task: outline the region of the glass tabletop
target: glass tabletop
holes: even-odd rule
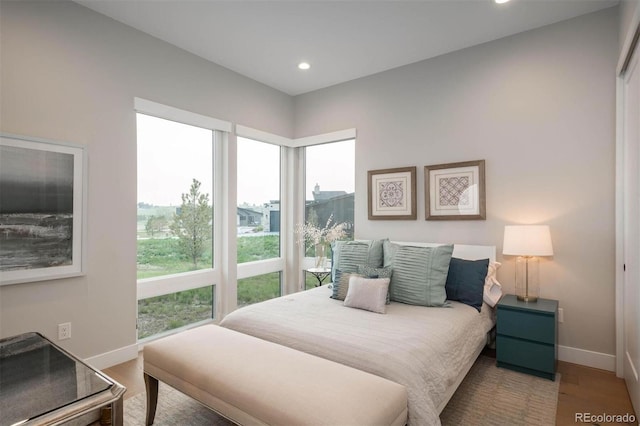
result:
[[[57,346],[38,333],[27,333],[0,340],[0,426],[20,424],[79,401],[111,388],[114,384],[99,373]]]

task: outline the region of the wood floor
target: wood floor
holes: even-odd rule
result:
[[[589,413],[593,415],[605,414],[610,415],[633,413],[633,409],[623,380],[616,377],[614,373],[564,362],[558,362],[558,371],[561,375],[556,420],[556,425],[560,426],[581,424],[606,425],[638,425],[637,419],[634,423],[609,423],[605,422],[591,423],[576,422],[576,413]],[[129,398],[145,391],[142,370],[142,354],[135,359],[104,370],[105,373],[126,387],[125,399]]]

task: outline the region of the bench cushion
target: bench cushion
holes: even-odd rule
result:
[[[144,372],[166,383],[199,401],[220,414],[240,424],[301,425],[405,425],[407,417],[407,392],[403,386],[372,374],[270,342],[214,325],[206,325],[147,344],[144,348]]]

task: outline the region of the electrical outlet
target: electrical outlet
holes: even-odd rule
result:
[[[558,321],[559,323],[563,323],[564,321],[564,313],[563,308],[558,308]]]
[[[71,322],[66,322],[68,323],[64,323],[58,324],[58,340],[63,340],[70,339],[71,337]]]

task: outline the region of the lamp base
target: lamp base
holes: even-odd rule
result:
[[[529,303],[534,303],[537,301],[539,293],[539,277],[538,258],[530,256],[519,256],[516,260],[516,284],[515,293],[519,301],[523,301]]]

